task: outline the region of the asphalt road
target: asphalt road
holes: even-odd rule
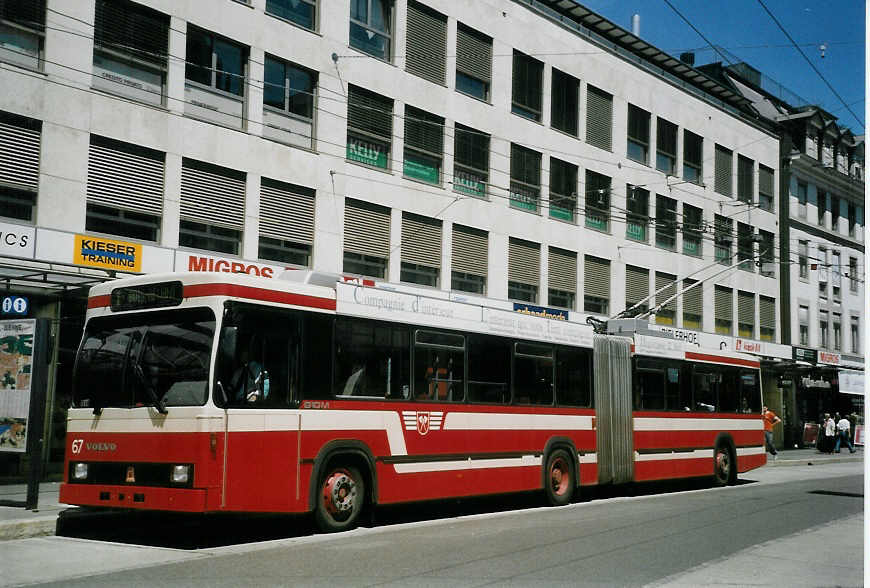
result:
[[[720,490],[695,483],[632,488],[600,493],[563,508],[539,508],[540,496],[524,496],[493,502],[433,503],[379,512],[376,524],[338,535],[317,535],[304,517],[267,518],[233,517],[190,519],[143,517],[107,517],[91,523],[67,521],[65,536],[4,543],[4,554],[18,565],[0,584],[49,581],[64,586],[131,586],[178,585],[191,586],[312,585],[345,586],[422,585],[478,586],[483,585],[619,586],[669,583],[690,571],[715,564],[715,582],[744,584],[747,570],[730,570],[728,557],[770,550],[783,537],[798,549],[792,568],[816,550],[810,530],[863,517],[863,463],[850,463],[811,467],[765,468],[743,475],[741,485]],[[854,565],[829,581],[829,585],[859,585],[861,580]],[[758,584],[777,585],[776,566],[774,561],[758,569]],[[860,531],[841,541],[861,544]],[[26,567],[29,560],[43,564]]]

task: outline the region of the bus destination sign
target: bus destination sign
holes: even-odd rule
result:
[[[181,304],[183,297],[183,284],[179,281],[172,281],[117,288],[111,292],[110,307],[112,311],[125,311],[169,307]]]

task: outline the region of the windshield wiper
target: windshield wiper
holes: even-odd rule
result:
[[[133,372],[145,390],[153,405],[160,414],[168,414],[168,411],[163,400],[157,394],[144,372],[141,366],[141,359],[144,352],[148,334],[147,329],[141,339],[139,351],[132,365]]]

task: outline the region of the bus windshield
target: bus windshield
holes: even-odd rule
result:
[[[88,322],[77,359],[74,379],[73,406],[88,408],[152,406],[164,413],[166,406],[193,406],[205,404],[207,398],[211,351],[214,343],[215,315],[209,308],[200,308],[97,317]]]

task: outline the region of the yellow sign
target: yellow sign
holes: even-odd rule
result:
[[[76,264],[107,269],[134,272],[141,272],[142,245],[82,235],[76,235],[75,239],[74,262]]]

